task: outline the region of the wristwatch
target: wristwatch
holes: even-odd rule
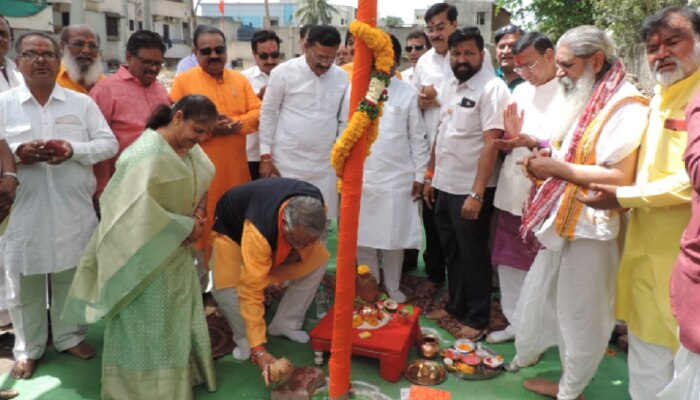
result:
[[[483,198],[476,193],[477,192],[471,191],[467,196],[467,197],[471,197],[480,203],[483,203]]]

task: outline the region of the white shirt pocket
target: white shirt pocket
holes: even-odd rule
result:
[[[479,115],[475,107],[466,108],[458,105],[454,107],[452,114],[452,123],[456,131],[469,135],[470,134],[482,134],[479,128],[480,124]]]
[[[85,141],[85,132],[86,130],[80,118],[74,115],[65,115],[56,119],[54,127],[55,129],[55,138],[68,141],[79,142]]]

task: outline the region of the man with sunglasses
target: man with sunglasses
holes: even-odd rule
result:
[[[216,167],[216,172],[208,192],[207,215],[213,215],[216,203],[223,194],[231,188],[251,180],[246,155],[246,136],[256,131],[258,127],[261,102],[246,78],[238,72],[226,68],[227,60],[227,50],[225,36],[221,30],[212,26],[200,26],[194,33],[194,45],[199,65],[178,75],[174,80],[169,96],[174,103],[188,94],[198,94],[206,96],[215,104],[220,115],[218,124],[212,131],[209,139],[202,142],[201,146]],[[213,222],[210,218],[205,223],[203,235],[197,244],[197,264],[204,289],[208,282],[207,266],[211,250],[211,227]]]
[[[84,360],[95,356],[95,349],[84,342],[85,326],[64,322],[60,317],[78,261],[97,224],[93,206],[95,183],[92,165],[116,155],[118,143],[94,101],[84,94],[65,89],[56,84],[60,63],[59,45],[47,33],[32,31],[21,36],[16,40],[17,65],[24,78],[24,84],[0,94],[0,134],[5,136],[18,161],[17,172],[19,182],[16,199],[0,248],[3,258],[8,287],[8,304],[15,330],[14,365],[10,375],[15,379],[26,379],[32,375],[36,362],[44,355],[49,329],[47,319],[47,284],[51,284],[50,315],[53,346],[59,351],[65,351]]]
[[[511,92],[520,84],[526,81],[519,74],[514,71],[515,66],[514,62],[513,51],[516,42],[525,32],[517,25],[510,24],[495,31],[496,55],[498,66],[496,70],[496,75],[500,78],[504,80]]]
[[[411,66],[400,73],[403,81],[413,84],[414,70],[418,61],[421,56],[431,49],[430,41],[424,31],[417,30],[410,33],[407,37],[407,41],[405,49],[408,59],[411,65]]]
[[[98,81],[104,78],[100,53],[100,38],[93,28],[88,25],[81,24],[67,26],[61,31],[60,40],[61,49],[63,56],[57,82],[62,87],[87,94]]]
[[[251,42],[252,51],[256,65],[241,72],[243,76],[247,79],[261,101],[263,100],[270,74],[275,67],[279,64],[281,59],[280,46],[281,40],[274,31],[268,30],[259,30],[254,33]],[[256,132],[246,136],[247,157],[250,174],[252,179],[254,180],[259,178],[260,156],[260,143],[258,133]]]
[[[286,311],[290,302],[301,308],[304,314],[309,306],[318,287],[318,283],[304,278],[323,268],[330,255],[320,239],[328,228],[323,196],[317,187],[295,179],[277,178],[273,179],[261,179],[229,190],[219,200],[216,209],[213,239],[214,253],[212,263],[215,286],[213,294],[221,310],[232,329],[237,346],[233,353],[234,359],[245,360],[250,356],[265,374],[268,366],[276,360],[265,348],[267,333],[271,333],[265,322],[264,290],[269,285],[281,285],[286,281],[290,281],[270,326],[296,324],[296,321],[288,321],[289,315]],[[302,325],[298,322],[291,338],[297,341],[308,341],[308,334],[301,329]],[[266,375],[266,384],[271,383]]]
[[[559,86],[556,79],[556,64],[553,44],[549,38],[541,33],[531,31],[518,40],[513,48],[515,71],[528,81],[513,90],[513,101],[504,112],[505,137],[495,141],[497,148],[507,153],[501,168],[493,204],[497,210],[495,239],[493,243],[491,261],[498,269],[502,311],[510,324],[503,330],[491,332],[485,340],[490,343],[498,343],[511,341],[515,338],[516,322],[514,318],[515,310],[523,283],[536,254],[530,243],[524,243],[519,234],[523,206],[532,185],[531,181],[522,174],[522,166],[516,164],[534,149],[541,147],[546,147],[544,143],[549,139],[548,130],[554,100]]]
[[[145,129],[147,120],[160,104],[170,104],[167,92],[163,85],[156,79],[163,65],[166,48],[161,36],[157,33],[144,30],[140,30],[131,35],[126,46],[126,65],[122,65],[118,72],[97,83],[89,94],[97,104],[114,133],[119,143],[119,153],[111,159],[96,164],[94,169],[97,181],[96,199],[101,194],[108,181],[115,171],[115,163],[121,152],[138,138]]]

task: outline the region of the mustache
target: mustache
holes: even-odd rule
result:
[[[654,72],[657,72],[662,65],[667,63],[670,62],[674,63],[677,69],[680,68],[681,64],[680,60],[676,57],[674,56],[670,56],[665,58],[656,60],[654,66]]]

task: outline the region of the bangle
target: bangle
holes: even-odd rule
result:
[[[267,161],[271,161],[272,159],[272,154],[270,153],[260,154],[260,161],[262,162]]]
[[[251,354],[250,358],[253,363],[257,364],[258,359],[262,354],[266,352],[264,346],[257,346],[251,349]]]
[[[19,181],[17,173],[13,172],[3,172],[2,174],[3,178],[7,176],[11,176],[12,177],[19,183]]]
[[[480,203],[483,203],[483,198],[476,193],[477,192],[472,191],[466,196],[471,197],[475,200]]]

